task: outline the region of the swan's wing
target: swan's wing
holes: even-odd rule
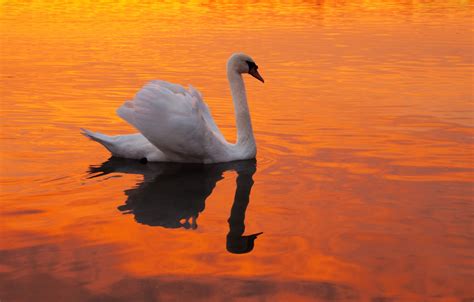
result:
[[[172,159],[188,159],[192,161],[198,161],[203,158],[213,150],[223,145],[223,137],[212,119],[208,107],[202,100],[200,93],[192,87],[188,90],[179,85],[160,81],[152,81],[147,84],[138,92],[133,100],[125,102],[117,111],[118,115],[134,126],[152,143]]]
[[[201,93],[191,85],[190,84],[188,90],[191,95],[196,98],[197,102],[197,104],[200,108],[200,111],[202,115],[209,127],[214,133],[214,134],[220,138],[220,139],[225,140],[225,139],[212,117],[209,108],[205,102],[203,101]]]

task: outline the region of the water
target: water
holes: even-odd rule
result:
[[[468,1],[358,1],[226,2],[177,1],[164,3],[64,1],[3,2],[1,8],[1,110],[0,299],[6,301],[153,301],[216,300],[275,301],[469,301],[474,297],[473,236],[473,56],[472,3]],[[109,158],[109,152],[78,134],[80,126],[110,134],[130,133],[135,130],[115,115],[115,109],[152,78],[198,87],[227,139],[236,140],[233,110],[225,74],[225,61],[232,52],[245,51],[256,60],[266,84],[245,77],[258,148],[257,163],[245,162],[208,167],[154,164],[146,165]],[[260,233],[250,251],[252,238],[241,236]]]

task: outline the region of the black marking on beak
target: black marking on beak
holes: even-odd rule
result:
[[[263,77],[259,74],[258,70],[258,66],[253,62],[249,61],[246,61],[249,67],[249,71],[248,73],[263,83],[264,83],[264,81]]]

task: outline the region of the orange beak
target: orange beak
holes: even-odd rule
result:
[[[249,74],[263,83],[264,83],[264,80],[256,68],[252,68],[249,72]]]

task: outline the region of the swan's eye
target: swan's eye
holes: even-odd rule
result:
[[[250,61],[246,61],[249,67],[249,71],[253,69],[257,70],[258,68],[258,67],[255,63]]]

